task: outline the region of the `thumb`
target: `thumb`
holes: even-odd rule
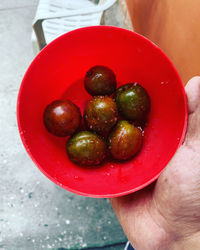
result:
[[[189,115],[188,120],[188,128],[184,144],[188,146],[190,146],[194,147],[196,145],[196,141],[197,142],[199,146],[200,138],[200,77],[196,76],[197,77],[193,77],[187,84],[185,89],[186,91],[188,102],[188,111]]]
[[[186,84],[185,90],[187,95],[188,101],[188,110],[189,114],[191,114],[195,112],[200,105],[200,77],[198,76],[196,76],[194,77],[188,81],[187,86]]]

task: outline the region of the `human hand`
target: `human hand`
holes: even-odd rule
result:
[[[122,197],[112,198],[111,203],[116,214],[129,240],[136,250],[143,250],[188,249],[186,250],[200,249],[200,77],[194,77],[188,83],[186,87],[186,91],[188,99],[188,110],[189,114],[188,121],[188,128],[185,141],[179,148],[172,159],[159,177],[157,181],[144,189],[130,195]]]

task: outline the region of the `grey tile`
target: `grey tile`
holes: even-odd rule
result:
[[[14,90],[18,89],[23,75],[34,56],[32,50],[31,43],[32,21],[35,14],[35,7],[30,7],[28,8],[24,8],[13,10],[9,10],[0,12],[0,55],[1,59],[0,66],[0,91],[7,91]]]
[[[13,9],[23,7],[33,6],[37,5],[38,1],[39,0],[1,0],[0,3],[0,10],[10,9],[11,8]]]

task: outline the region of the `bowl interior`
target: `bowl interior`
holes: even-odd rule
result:
[[[186,129],[187,114],[186,99],[184,89],[180,79],[173,65],[158,47],[143,37],[130,31],[114,27],[99,26],[79,29],[65,34],[46,46],[34,60],[27,71],[22,82],[18,98],[17,110],[19,131],[25,147],[32,159],[43,173],[57,184],[68,190],[78,194],[94,197],[111,197],[123,195],[140,189],[155,180],[171,158],[183,140]],[[67,138],[58,138],[48,133],[44,127],[42,118],[44,109],[52,100],[65,98],[69,99],[79,106],[82,113],[87,101],[91,98],[86,92],[83,85],[83,79],[86,71],[94,65],[104,65],[110,67],[116,74],[118,86],[130,82],[138,82],[147,90],[151,98],[151,109],[148,124],[145,130],[144,144],[140,153],[130,161],[121,163],[109,161],[97,168],[85,168],[74,165],[68,158],[65,149]]]

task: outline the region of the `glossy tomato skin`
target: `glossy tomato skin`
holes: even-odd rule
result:
[[[120,121],[120,123],[119,121],[110,134],[108,140],[108,146],[110,153],[114,159],[121,161],[130,159],[141,149],[142,145],[142,136],[143,138],[142,132],[139,128],[135,127],[131,124],[128,122],[124,120]]]
[[[109,132],[110,129],[116,124],[118,116],[118,112],[116,104],[112,98],[105,96],[96,96],[91,99],[87,104],[84,113],[84,119],[86,126],[89,130],[94,131],[102,135]]]
[[[97,65],[93,67],[86,73],[84,80],[84,84],[85,88],[89,94],[93,96],[104,95],[111,95],[116,89],[116,77],[113,71],[107,67],[105,66]]]
[[[118,88],[116,92],[115,93],[114,98],[116,102],[119,112],[122,116],[125,119],[133,121],[142,121],[146,120],[147,116],[150,111],[150,105],[151,107],[150,98],[147,92],[142,86],[137,83],[128,83]]]
[[[88,166],[97,165],[101,164],[106,156],[106,146],[107,148],[105,141],[99,136],[91,132],[87,131],[82,131],[78,133],[73,135],[67,142],[66,147],[67,153],[71,161],[75,163],[75,164]]]
[[[43,121],[45,126],[48,131],[49,132],[56,136],[60,137],[64,137],[72,135],[78,128],[80,124],[81,120],[81,113],[79,108],[73,103],[69,100],[55,100],[46,107],[43,114]]]

